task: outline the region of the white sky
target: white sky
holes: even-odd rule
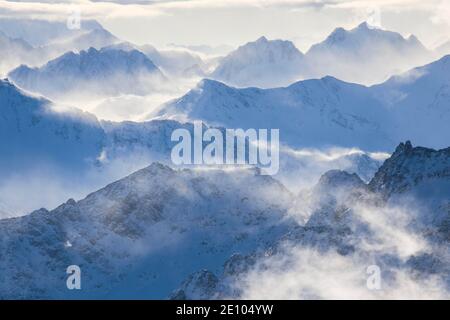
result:
[[[301,50],[305,51],[311,44],[322,40],[336,27],[350,28],[369,18],[373,19],[385,29],[399,32],[405,35],[414,34],[426,45],[432,48],[441,43],[450,39],[450,0],[265,0],[86,0],[0,0],[0,15],[11,17],[15,16],[54,19],[63,19],[74,6],[80,8],[83,18],[96,18],[108,29],[119,37],[139,44],[148,43],[160,46],[170,43],[185,44],[202,44],[217,45],[226,44],[235,46],[254,40],[263,35],[269,38],[279,38],[293,40]]]

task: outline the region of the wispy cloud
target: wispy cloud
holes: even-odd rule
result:
[[[79,7],[85,15],[90,17],[145,16],[168,13],[172,10],[180,9],[250,7],[270,7],[298,9],[319,9],[328,7],[335,8],[356,8],[378,6],[385,8],[400,8],[404,9],[408,7],[421,8],[425,10],[434,10],[443,6],[448,9],[446,4],[440,0],[434,0],[425,2],[416,0],[380,0],[375,3],[371,0],[6,0],[0,2],[0,13],[4,15],[8,13],[18,15],[23,14],[35,16],[47,16],[45,17],[64,16],[67,12],[67,8],[75,5]],[[436,21],[440,21],[443,17],[442,10],[436,13]]]

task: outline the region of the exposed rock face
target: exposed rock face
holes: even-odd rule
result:
[[[0,297],[5,298],[152,298],[199,299],[240,298],[247,288],[242,285],[249,274],[270,269],[266,259],[279,261],[281,273],[297,260],[285,257],[287,248],[310,251],[318,255],[334,254],[347,260],[379,265],[387,275],[402,272],[424,280],[432,276],[449,285],[449,200],[448,149],[438,151],[422,148],[413,148],[409,142],[400,146],[367,186],[357,175],[335,170],[325,173],[310,193],[310,215],[305,224],[299,221],[293,208],[295,197],[273,178],[259,175],[258,170],[175,170],[157,163],[115,182],[77,202],[71,199],[52,211],[41,209],[21,218],[0,220],[0,270]],[[75,264],[83,270],[83,290],[74,292],[65,289],[66,267]],[[402,209],[399,205],[404,195],[414,198],[419,204],[414,212],[410,206]],[[393,286],[397,279],[386,278],[387,286]],[[426,194],[421,188],[443,191]],[[312,290],[308,297],[321,297]]]
[[[171,300],[186,300],[189,296],[189,299],[201,300],[204,299],[211,299],[216,291],[217,289],[218,279],[211,271],[204,270],[191,274],[183,283],[180,289],[176,290],[171,296]]]
[[[184,170],[176,171],[166,166],[156,163],[119,181],[115,182],[77,202],[71,199],[52,211],[41,209],[21,218],[0,220],[1,274],[0,297],[5,298],[63,298],[80,297],[93,298],[122,296],[133,297],[164,298],[189,274],[201,268],[213,269],[220,267],[224,260],[235,251],[251,251],[261,246],[268,246],[285,233],[293,222],[285,213],[292,197],[284,187],[272,178],[259,175],[253,170],[239,170],[228,173],[218,170]],[[70,291],[65,288],[65,269],[72,264],[79,265],[83,272],[83,288],[80,292]],[[190,287],[201,284],[204,278],[200,276],[191,280]]]
[[[401,143],[392,155],[382,166],[378,171],[375,176],[369,184],[370,189],[387,197],[391,196],[392,194],[405,192],[418,185],[432,179],[440,178],[445,179],[450,177],[450,148],[440,150],[436,150],[420,147],[413,148],[411,142],[407,141],[406,143]]]
[[[440,185],[447,183],[445,190],[449,190],[450,149],[438,151],[420,147],[413,148],[409,141],[399,145],[393,155],[388,159],[368,185],[364,184],[357,175],[335,170],[324,174],[312,192],[312,214],[305,225],[296,225],[279,241],[268,250],[247,255],[234,255],[225,263],[223,271],[219,275],[219,283],[214,285],[215,291],[209,298],[228,297],[241,297],[245,288],[246,279],[250,271],[265,270],[269,266],[263,262],[274,256],[275,260],[288,258],[283,254],[286,244],[297,249],[313,248],[323,253],[332,252],[356,261],[362,257],[365,261],[369,260],[381,267],[387,274],[404,270],[418,279],[424,279],[435,276],[439,278],[444,287],[450,288],[450,262],[449,258],[450,220],[450,195],[448,191],[427,196],[416,196],[420,206],[417,213],[406,211],[409,216],[405,225],[397,229],[397,219],[404,219],[400,214],[397,218],[399,200],[403,196],[416,195],[415,190],[422,184],[428,187],[429,183]],[[403,256],[393,252],[373,251],[367,248],[367,243],[376,243],[383,247],[383,228],[389,228],[390,222],[399,234],[410,234],[412,239],[417,236],[427,243],[428,249],[420,250],[409,255]],[[381,229],[375,225],[371,218],[379,219]],[[184,298],[191,298],[187,294]]]

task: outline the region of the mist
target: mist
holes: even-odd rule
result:
[[[378,202],[375,195],[367,194],[363,196],[363,200],[352,201],[347,191],[333,193],[338,195],[336,209],[341,205],[349,206],[344,216],[329,217],[322,220],[315,219],[314,225],[318,226],[331,224],[332,228],[342,223],[352,230],[350,236],[345,236],[341,241],[356,248],[348,253],[339,252],[333,244],[324,245],[325,239],[315,242],[314,237],[306,239],[306,243],[289,240],[282,240],[277,248],[270,250],[265,254],[256,254],[257,260],[247,271],[225,281],[232,281],[231,292],[239,292],[239,299],[450,299],[450,294],[445,281],[445,272],[425,272],[413,262],[415,257],[424,257],[428,255],[439,254],[441,247],[425,236],[427,225],[417,226],[417,219],[422,214],[411,198],[408,204],[398,205]],[[371,284],[374,275],[372,270],[380,270],[380,287],[374,288]],[[312,210],[312,214],[318,214],[322,210],[331,210],[326,207],[317,206]],[[310,219],[298,215],[297,222],[304,223]],[[337,219],[328,222],[326,219]]]

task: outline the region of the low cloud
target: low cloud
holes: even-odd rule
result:
[[[423,280],[414,279],[408,272],[400,269],[392,269],[384,274],[389,274],[389,278],[383,276],[383,269],[381,269],[381,290],[368,289],[367,285],[369,261],[352,256],[342,256],[334,252],[320,253],[311,249],[297,248],[293,247],[280,254],[267,259],[246,275],[238,287],[242,292],[241,299],[285,299],[289,300],[298,299],[448,299],[449,295],[442,286],[439,278],[433,277]]]
[[[319,250],[314,245],[310,246],[289,241],[282,244],[275,254],[264,257],[244,275],[240,275],[234,283],[234,289],[241,293],[240,298],[247,299],[448,299],[450,295],[440,274],[436,273],[417,274],[408,263],[411,257],[434,252],[431,244],[418,232],[414,231],[411,225],[417,215],[411,202],[409,207],[387,206],[377,206],[359,203],[351,208],[353,222],[358,221],[368,228],[363,231],[352,230],[352,240],[345,238],[345,244],[349,245],[351,241],[355,241],[355,252],[345,255],[339,254],[332,246],[325,250]],[[369,270],[375,266],[380,272],[380,288],[374,288],[367,284],[372,274]]]

